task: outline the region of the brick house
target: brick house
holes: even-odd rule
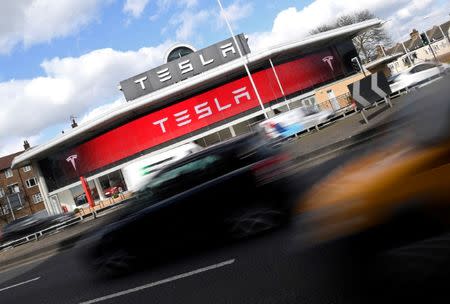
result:
[[[0,228],[14,219],[20,218],[29,215],[45,210],[45,206],[38,185],[38,180],[32,166],[25,166],[12,170],[11,167],[11,163],[14,157],[24,152],[22,151],[16,153],[0,157]]]

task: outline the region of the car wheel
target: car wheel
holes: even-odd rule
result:
[[[93,263],[95,270],[100,276],[107,277],[115,277],[123,275],[129,272],[132,268],[137,257],[125,249],[119,248],[114,250],[104,251],[102,255],[95,259]]]
[[[258,208],[253,208],[245,209],[238,212],[227,220],[230,236],[234,239],[242,239],[257,235],[267,231],[273,230],[281,225],[286,217],[285,213],[279,210],[272,208],[262,207]]]

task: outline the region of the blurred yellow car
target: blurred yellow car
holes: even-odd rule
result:
[[[316,185],[298,202],[295,213],[300,214],[308,228],[310,240],[318,243],[336,240],[365,232],[397,219],[414,214],[414,220],[418,218],[424,219],[435,226],[444,227],[450,223],[450,189],[450,140],[446,140],[438,145],[415,146],[404,143],[398,143],[379,151],[370,154],[351,162],[337,169]],[[402,227],[409,229],[415,228],[426,230],[431,227],[428,223],[425,227]],[[420,222],[412,222],[414,226]]]

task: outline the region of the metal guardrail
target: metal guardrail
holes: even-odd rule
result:
[[[3,250],[7,248],[11,248],[28,243],[28,242],[37,240],[41,237],[48,234],[53,231],[58,232],[63,229],[76,224],[80,223],[83,219],[83,217],[78,217],[71,219],[61,223],[54,225],[33,233],[20,238],[8,242],[0,245],[0,250]]]
[[[66,221],[46,228],[35,232],[23,237],[0,245],[0,252],[8,248],[13,248],[27,243],[33,241],[37,241],[41,237],[45,235],[50,235],[51,231],[57,233],[66,228],[74,225],[79,223],[85,219],[85,218],[93,216],[93,213],[89,213],[85,214],[81,214],[76,217]],[[100,213],[107,210],[122,207],[122,205],[126,203],[129,198],[125,198],[124,200],[105,206],[102,209],[96,210],[96,213]]]

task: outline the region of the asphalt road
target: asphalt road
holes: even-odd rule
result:
[[[392,253],[385,253],[382,258],[359,264],[349,256],[342,258],[338,249],[322,248],[308,251],[296,237],[300,231],[294,220],[293,224],[278,231],[248,241],[220,246],[206,246],[202,249],[191,248],[160,261],[149,261],[138,270],[124,277],[113,279],[102,279],[85,267],[79,256],[83,249],[82,244],[54,256],[35,261],[0,273],[0,300],[1,304],[40,303],[184,303],[367,303],[372,301],[378,303],[392,302],[399,299],[404,302],[413,300],[425,295],[429,304],[433,295],[441,298],[437,303],[449,302],[441,297],[446,295],[439,283],[448,282],[450,247],[450,237],[446,235],[434,240]],[[367,152],[380,144],[375,142],[355,148],[324,163],[319,167],[312,168],[296,176],[298,183],[296,187],[299,193],[353,155]],[[430,98],[449,98],[448,78],[440,82],[421,89],[410,95],[411,100],[426,100]],[[152,242],[142,235],[142,246],[151,246]]]
[[[263,237],[232,245],[206,249],[169,258],[163,263],[152,264],[151,261],[139,270],[125,277],[114,279],[102,279],[86,269],[78,257],[79,248],[64,252],[53,257],[1,273],[0,290],[1,303],[161,303],[369,303],[382,293],[381,284],[374,283],[372,274],[359,276],[352,269],[352,262],[347,264],[335,251],[317,249],[312,252],[302,252],[302,245],[295,241],[295,226],[274,232]],[[423,253],[425,246],[420,246],[403,256],[413,256],[417,259],[417,252],[421,251],[422,261],[414,261],[415,268],[405,262],[407,273],[407,278],[421,276],[420,283],[425,282],[430,285],[430,270],[446,267],[444,273],[448,273],[448,260],[433,262],[430,267],[429,260],[434,254],[449,256],[450,250],[442,251],[442,238],[438,241],[441,252],[436,252],[436,246],[428,249],[428,254]],[[400,293],[402,300],[410,299],[409,293]],[[444,241],[450,245],[450,237],[444,236]],[[392,294],[383,302],[390,302]],[[406,262],[400,255],[396,255],[401,261]],[[424,285],[420,284],[421,290],[425,290]]]

